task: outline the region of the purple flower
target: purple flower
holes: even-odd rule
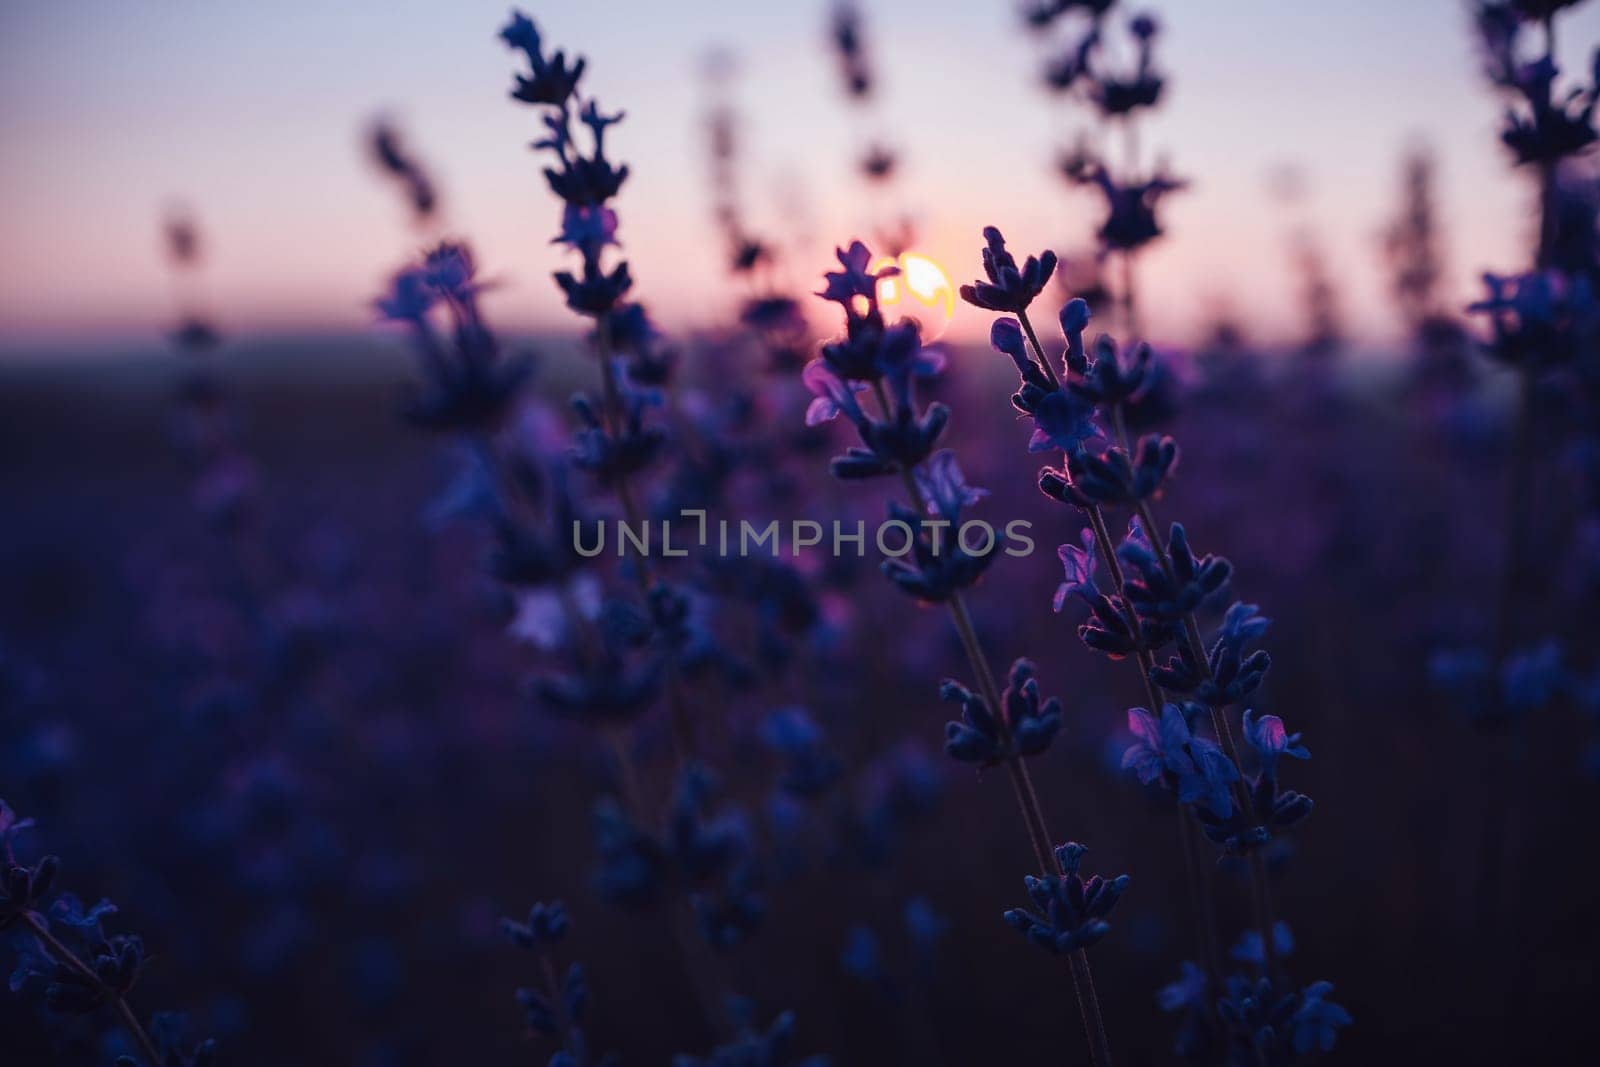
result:
[[[541,952],[560,942],[570,930],[570,922],[563,903],[559,900],[548,904],[536,902],[531,908],[526,922],[520,923],[510,919],[501,919],[501,931],[514,943],[523,948]]]
[[[1105,920],[1129,885],[1130,879],[1125,875],[1108,880],[1097,875],[1085,881],[1078,872],[1086,847],[1072,841],[1056,849],[1057,860],[1064,873],[1037,878],[1028,875],[1025,885],[1030,900],[1037,910],[1013,909],[1004,913],[1005,920],[1034,944],[1054,954],[1063,954],[1087,948],[1098,942],[1109,932],[1110,926]]]
[[[1093,531],[1087,527],[1081,533],[1082,547],[1066,544],[1058,546],[1058,556],[1063,566],[1065,577],[1055,593],[1052,604],[1055,612],[1061,612],[1068,597],[1076,595],[1091,603],[1100,595],[1094,577],[1098,563],[1095,553]]]
[[[81,901],[75,894],[68,892],[59,895],[52,905],[51,916],[54,920],[76,928],[98,933],[100,921],[106,916],[116,914],[119,909],[108,900],[104,899],[86,910]]]
[[[374,301],[374,306],[383,319],[396,322],[421,323],[437,301],[437,294],[428,281],[427,273],[419,267],[410,266],[401,270],[391,279],[388,291]]]
[[[832,420],[842,414],[858,425],[865,422],[865,415],[853,394],[868,387],[863,382],[845,382],[819,359],[808,364],[802,372],[802,382],[813,396],[805,416],[806,425],[813,426]]]
[[[1062,710],[1058,698],[1041,699],[1032,661],[1019,659],[1012,664],[1001,700],[1004,710],[1004,722],[997,719],[983,699],[953,680],[946,680],[941,686],[941,699],[962,704],[963,720],[949,722],[946,727],[946,751],[953,759],[990,767],[1010,756],[1034,756],[1047,750],[1061,726]]]
[[[1193,772],[1193,763],[1185,750],[1190,734],[1181,712],[1175,705],[1168,704],[1163,709],[1159,723],[1147,709],[1139,707],[1130,708],[1127,714],[1128,729],[1138,740],[1124,752],[1121,763],[1122,770],[1132,770],[1142,784],[1152,784],[1168,774],[1180,775]]]
[[[1584,151],[1600,139],[1594,125],[1594,114],[1600,94],[1600,83],[1573,90],[1558,99],[1555,83],[1559,70],[1549,55],[1515,70],[1509,86],[1523,97],[1525,109],[1508,108],[1501,140],[1511,150],[1519,164],[1551,164]]]
[[[1125,74],[1114,75],[1101,69],[1090,70],[1088,94],[1104,116],[1111,118],[1125,118],[1135,111],[1155,106],[1159,101],[1164,85],[1164,78],[1154,68],[1153,44],[1158,28],[1156,21],[1151,15],[1139,15],[1129,22],[1130,35],[1134,38],[1137,57],[1135,69]]]
[[[573,311],[598,318],[611,312],[632,286],[629,264],[624,260],[608,272],[600,268],[596,257],[585,257],[581,278],[568,271],[554,272],[553,277],[565,294],[567,306]]]
[[[1330,982],[1314,982],[1301,993],[1301,1002],[1291,1020],[1293,1027],[1293,1042],[1296,1052],[1305,1055],[1315,1050],[1325,1053],[1333,1049],[1340,1029],[1351,1024],[1353,1020],[1346,1008],[1324,999],[1334,989]]]
[[[1571,362],[1581,357],[1600,335],[1600,303],[1588,278],[1550,270],[1505,277],[1487,273],[1482,277],[1488,290],[1487,298],[1467,306],[1468,312],[1488,315],[1493,335],[1488,347],[1489,355],[1509,364],[1531,363],[1540,366]]]
[[[1044,83],[1050,90],[1060,93],[1068,92],[1090,75],[1092,58],[1100,43],[1100,35],[1098,29],[1091,29],[1077,40],[1064,47],[1062,51],[1047,61],[1044,70]]]
[[[896,276],[900,273],[899,268],[891,266],[875,273],[867,270],[873,256],[863,242],[855,240],[845,249],[836,248],[836,257],[844,270],[825,273],[826,286],[818,295],[826,300],[840,304],[850,311],[854,311],[854,301],[858,296],[875,305],[877,298],[877,284],[881,279]]]
[[[1245,710],[1242,719],[1245,739],[1257,752],[1261,762],[1263,774],[1270,778],[1275,778],[1278,758],[1282,755],[1304,760],[1311,758],[1308,749],[1298,743],[1302,734],[1288,734],[1281,719],[1274,715],[1267,715],[1256,718],[1253,710]]]
[[[1144,785],[1159,781],[1175,786],[1180,802],[1191,804],[1201,803],[1220,819],[1229,819],[1234,809],[1229,786],[1239,778],[1238,770],[1216,744],[1192,733],[1183,713],[1175,704],[1163,706],[1160,722],[1144,708],[1131,708],[1128,713],[1128,727],[1138,740],[1123,755],[1122,768],[1132,770]]]
[[[1161,988],[1157,994],[1157,1002],[1162,1011],[1172,1012],[1204,1004],[1207,985],[1206,973],[1192,961],[1183,961],[1180,966],[1181,972],[1179,979]]]
[[[515,75],[515,85],[511,93],[513,98],[531,104],[564,107],[575,93],[585,67],[585,60],[579,58],[569,67],[565,54],[559,49],[547,57],[543,54],[540,36],[533,22],[520,12],[513,12],[510,22],[501,30],[499,36],[509,47],[523,51],[529,60],[531,77]]]
[[[1093,402],[1071,390],[1059,390],[1043,394],[1033,407],[1034,431],[1028,443],[1029,452],[1061,451],[1071,454],[1080,452],[1085,442],[1100,436],[1101,432],[1094,420],[1095,406]]]
[[[1220,638],[1237,649],[1241,649],[1247,644],[1257,639],[1270,628],[1271,620],[1259,614],[1258,605],[1236,602],[1228,608],[1219,632]]]
[[[1533,647],[1510,655],[1501,669],[1501,691],[1507,711],[1513,715],[1542,710],[1550,704],[1566,684],[1566,673],[1562,660],[1562,650],[1558,641],[1548,640]]]
[[[583,252],[597,254],[602,247],[616,244],[617,216],[612,209],[602,206],[568,204],[563,213],[562,231],[551,242],[565,245]]]
[[[990,343],[995,350],[1010,357],[1020,373],[1026,375],[1030,367],[1034,365],[1027,351],[1027,344],[1022,330],[1017,320],[1009,317],[996,318],[991,328]]]
[[[446,241],[426,253],[422,265],[423,274],[427,285],[442,297],[467,303],[481,289],[475,280],[475,263],[470,249],[464,243]]]
[[[431,179],[423,167],[409,152],[398,129],[388,121],[380,120],[371,128],[369,144],[374,158],[383,171],[404,186],[415,218],[424,222],[433,215],[437,206],[437,195]]]
[[[967,485],[958,464],[956,454],[951,449],[943,449],[915,468],[913,473],[917,486],[925,498],[928,514],[941,515],[953,523],[958,523],[962,509],[975,503],[989,494],[987,490]]]
[[[1043,289],[1054,272],[1057,262],[1055,253],[1047,250],[1037,257],[1029,256],[1021,267],[1005,246],[1005,239],[997,228],[990,226],[983,230],[986,246],[982,253],[983,266],[987,281],[978,281],[960,288],[961,299],[975,306],[989,310],[1022,314]]]
[[[1088,301],[1075,297],[1063,306],[1059,314],[1059,324],[1068,346],[1063,362],[1072,373],[1080,375],[1086,373],[1088,366],[1083,334],[1092,316],[1092,310]]]
[[[1264,964],[1263,940],[1259,930],[1251,929],[1244,932],[1237,943],[1230,949],[1229,956],[1235,961],[1257,965]],[[1273,925],[1272,936],[1274,953],[1277,958],[1284,959],[1293,953],[1295,943],[1289,924],[1280,920]]]
[[[1081,180],[1098,185],[1106,200],[1107,214],[1097,234],[1104,249],[1113,252],[1135,251],[1163,234],[1156,213],[1160,203],[1169,193],[1184,189],[1188,183],[1158,170],[1145,181],[1119,184],[1103,165],[1096,164],[1081,171]]]
[[[906,320],[883,329],[875,360],[875,369],[889,384],[894,395],[904,408],[910,401],[910,387],[913,379],[928,379],[937,377],[947,366],[947,358],[941,349],[923,347],[918,326],[914,321]]]

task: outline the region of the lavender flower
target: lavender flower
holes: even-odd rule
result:
[[[529,60],[532,77],[516,76],[512,96],[528,104],[565,106],[574,95],[586,64],[582,58],[578,58],[569,67],[565,54],[559,49],[546,57],[539,34],[533,22],[520,12],[514,12],[510,21],[500,32],[500,37],[508,46],[523,52]]]
[[[372,125],[369,135],[369,145],[373,158],[383,172],[395,180],[404,189],[415,220],[420,224],[432,219],[438,207],[438,198],[434,183],[426,170],[410,152],[398,127],[386,120],[379,120]]]
[[[1077,170],[1078,184],[1092,184],[1100,190],[1105,200],[1106,214],[1097,235],[1105,252],[1128,253],[1138,251],[1164,234],[1158,218],[1159,205],[1169,194],[1186,189],[1187,182],[1160,169],[1145,179],[1116,180],[1105,166],[1097,163]]]
[[[1227,976],[1213,1013],[1207,1002],[1209,984],[1202,969],[1186,961],[1181,979],[1163,989],[1158,1000],[1163,1010],[1185,1012],[1175,1051],[1189,1059],[1204,1059],[1224,1049],[1230,1061],[1263,1063],[1278,1067],[1315,1053],[1332,1051],[1340,1031],[1354,1021],[1346,1009],[1327,999],[1333,988],[1329,982],[1315,982],[1298,991],[1264,976],[1254,980],[1238,974]],[[1248,950],[1234,953],[1241,963],[1260,961],[1260,934],[1251,934],[1240,945]],[[1274,934],[1283,955],[1293,946],[1285,925],[1279,924]]]
[[[1239,941],[1229,950],[1229,957],[1237,962],[1263,966],[1268,962],[1260,930],[1247,930],[1240,936]],[[1275,958],[1285,959],[1293,954],[1295,944],[1291,929],[1287,923],[1281,921],[1274,924],[1272,933]]]
[[[786,706],[769,713],[762,727],[762,737],[769,748],[783,759],[785,768],[778,780],[779,787],[796,796],[810,797],[822,794],[838,781],[842,770],[839,759],[828,749],[820,727],[803,708]]]
[[[820,359],[807,366],[802,379],[815,398],[806,414],[808,426],[845,415],[855,426],[862,443],[833,460],[832,469],[837,478],[858,479],[912,471],[932,454],[950,415],[945,405],[935,403],[918,412],[914,382],[937,374],[942,367],[942,358],[923,349],[916,324],[909,320],[885,327],[876,297],[877,282],[888,272],[869,273],[870,253],[859,240],[836,254],[843,269],[826,275],[827,287],[817,295],[840,306],[847,320],[845,337],[823,345]],[[869,386],[879,401],[879,412],[869,415],[854,394]]]
[[[1029,256],[1020,267],[1005,246],[1005,240],[998,229],[991,226],[983,230],[986,246],[981,257],[987,280],[961,286],[960,293],[962,299],[977,307],[1001,312],[1022,313],[1043,290],[1055,269],[1058,257],[1048,249],[1037,257]]]
[[[1140,110],[1153,107],[1160,101],[1165,79],[1154,67],[1153,43],[1158,31],[1157,21],[1149,15],[1139,15],[1129,21],[1128,30],[1135,42],[1136,64],[1132,71],[1118,74],[1109,72],[1098,64],[1091,70],[1088,85],[1089,98],[1106,118],[1123,119]]]
[[[1271,622],[1259,615],[1256,606],[1235,602],[1228,610],[1216,641],[1204,663],[1197,661],[1187,643],[1179,644],[1177,656],[1152,670],[1152,678],[1158,685],[1172,692],[1190,694],[1197,700],[1209,706],[1224,706],[1241,703],[1258,688],[1271,664],[1270,655],[1264,650],[1246,651],[1247,646],[1266,631]]]
[[[1047,893],[1083,891],[1063,867],[1072,852],[1053,851],[1023,757],[1043,750],[1059,727],[1059,711],[1048,703],[1041,705],[1026,662],[1013,669],[1012,686],[1003,697],[980,647],[963,595],[995,558],[1000,540],[991,534],[982,548],[939,543],[940,526],[928,522],[927,513],[941,516],[942,526],[958,526],[961,511],[980,495],[965,483],[954,455],[932,452],[949,414],[941,404],[918,413],[913,386],[916,378],[937,372],[939,364],[922,354],[916,325],[892,340],[876,327],[878,278],[869,273],[870,255],[858,241],[837,255],[843,270],[829,274],[822,297],[840,305],[846,316],[846,337],[807,371],[806,380],[815,397],[807,414],[809,423],[847,414],[863,442],[832,462],[833,475],[845,480],[898,472],[915,508],[889,501],[890,517],[910,530],[910,556],[885,560],[883,572],[901,590],[923,601],[945,603],[981,686],[977,694],[954,682],[943,687],[945,697],[963,704],[963,721],[947,726],[947,752],[955,759],[982,764],[1001,763],[1007,768],[1041,873],[1049,880]],[[986,230],[985,270],[989,280],[962,289],[967,301],[1016,312],[1021,328],[1030,333],[1025,310],[1053,273],[1056,258],[1049,252],[1018,267],[997,230]],[[1104,924],[1095,917],[1070,929],[1045,930],[1056,951],[1067,953],[1094,1062],[1105,1063],[1111,1058],[1083,946],[1104,934]],[[871,383],[879,414],[869,414],[856,397],[852,382]],[[1045,920],[1015,918],[1020,927],[1064,917],[1058,908]],[[996,331],[1003,347],[1017,349],[1007,329]],[[1035,386],[1041,394],[1055,379],[1041,372]]]
[[[976,583],[1001,552],[1002,538],[990,529],[985,543],[974,550],[964,546],[959,533],[953,536],[937,528],[925,517],[891,502],[888,509],[891,519],[910,531],[910,555],[884,560],[881,569],[885,576],[901,591],[925,603],[948,602]],[[959,530],[961,526],[959,509],[948,514],[947,522],[951,530]],[[836,460],[834,470],[838,477],[852,476],[841,472]]]
[[[1126,874],[1107,880],[1098,875],[1085,880],[1078,872],[1087,847],[1070,841],[1054,850],[1063,873],[1024,878],[1028,894],[1035,910],[1013,909],[1003,913],[1006,922],[1040,948],[1058,955],[1092,947],[1110,931],[1106,919],[1131,881]]]
[[[409,326],[418,348],[425,381],[408,396],[405,412],[409,420],[422,428],[457,433],[482,431],[499,425],[531,372],[533,362],[527,358],[501,359],[499,344],[486,325],[477,301],[484,285],[478,280],[474,258],[467,245],[446,241],[427,252],[420,261],[404,267],[392,277],[388,290],[373,302],[380,318]],[[446,309],[451,325],[449,347],[441,340],[429,316],[439,306]]]
[[[1600,91],[1594,84],[1558,99],[1554,88],[1559,69],[1550,57],[1546,56],[1517,69],[1511,82],[1526,104],[1525,110],[1508,109],[1501,141],[1512,151],[1517,163],[1546,165],[1577,154],[1591,147],[1598,138],[1594,124],[1594,115]]]
[[[15,853],[16,837],[34,825],[31,819],[21,819],[0,799],[0,930],[15,930],[12,939],[19,960],[10,980],[11,991],[39,997],[52,1013],[85,1015],[109,1006],[148,1064],[210,1065],[216,1046],[206,1041],[192,1050],[180,1048],[181,1030],[174,1017],[155,1017],[148,1030],[126,999],[140,977],[146,958],[143,942],[137,935],[103,933],[101,922],[117,913],[117,908],[105,899],[87,910],[73,894],[62,893],[50,907],[51,916],[64,928],[59,935],[51,929],[51,921],[37,910],[50,897],[60,865],[56,856],[46,856],[30,866],[20,862]],[[119,1062],[138,1063],[132,1057],[123,1057]],[[162,1034],[159,1044],[152,1031]]]
[[[1255,749],[1259,758],[1262,774],[1275,780],[1278,759],[1283,756],[1304,760],[1310,758],[1310,753],[1304,746],[1299,744],[1300,733],[1288,734],[1280,717],[1267,715],[1256,718],[1253,711],[1247,709],[1242,715],[1243,731],[1247,743]]]
[[[871,67],[864,44],[861,26],[861,15],[857,6],[848,0],[841,0],[833,7],[831,35],[847,91],[852,97],[863,98],[871,93],[873,82]]]
[[[1012,666],[1008,676],[1008,686],[1002,696],[1006,727],[1004,731],[983,699],[955,681],[948,679],[941,685],[941,698],[962,706],[962,721],[947,723],[945,751],[955,759],[991,768],[1012,755],[1035,756],[1047,750],[1061,726],[1061,704],[1055,697],[1041,702],[1033,663],[1020,658]]]
[[[1588,278],[1545,269],[1513,277],[1484,274],[1488,297],[1468,306],[1467,312],[1486,315],[1493,335],[1486,351],[1498,361],[1514,366],[1544,367],[1572,363],[1591,348],[1600,333],[1600,303]]]
[[[792,1012],[783,1012],[763,1031],[754,1027],[752,1006],[742,999],[732,1006],[732,1013],[740,1022],[740,1032],[734,1040],[716,1049],[708,1056],[678,1055],[673,1058],[671,1067],[827,1067],[830,1061],[826,1056],[796,1057],[793,1050],[797,1040],[796,1019]]]
[[[1232,566],[1227,560],[1211,555],[1197,557],[1190,548],[1186,534],[1181,524],[1173,523],[1164,554],[1139,541],[1128,539],[1118,548],[1118,557],[1133,573],[1125,587],[1126,597],[1142,617],[1160,621],[1174,621],[1195,610],[1204,600],[1222,590],[1232,574]],[[1149,494],[1134,494],[1132,499],[1141,499]]]
[[[1058,556],[1063,566],[1065,578],[1058,588],[1052,602],[1052,609],[1057,613],[1061,612],[1070,596],[1078,596],[1092,605],[1101,594],[1095,583],[1096,562],[1092,531],[1085,529],[1082,535],[1083,547],[1066,544],[1058,546]]]
[[[528,1031],[558,1044],[559,1048],[549,1062],[554,1067],[615,1067],[615,1056],[592,1058],[585,1030],[589,993],[584,967],[577,963],[570,964],[563,976],[559,977],[554,961],[554,949],[566,936],[571,926],[564,905],[558,901],[549,904],[535,903],[525,924],[504,918],[501,928],[512,943],[537,956],[543,979],[542,988],[519,988],[514,995],[524,1014],[524,1021]]]
[[[1218,819],[1229,820],[1234,811],[1231,787],[1240,777],[1238,769],[1216,744],[1191,732],[1188,716],[1177,705],[1168,704],[1163,707],[1159,724],[1149,710],[1134,707],[1128,711],[1128,728],[1138,740],[1122,756],[1122,768],[1129,770],[1144,784],[1161,782],[1174,791],[1182,804],[1202,804]]]

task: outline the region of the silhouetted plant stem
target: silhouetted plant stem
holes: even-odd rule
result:
[[[1273,922],[1267,888],[1265,867],[1259,852],[1252,850],[1248,859],[1251,872],[1251,895],[1255,922],[1262,938],[1266,974],[1276,972],[1276,955],[1272,935]],[[1096,544],[1120,592],[1123,578],[1101,508],[1087,508]],[[1137,504],[1137,513],[1164,569],[1170,569],[1166,546],[1148,502],[1140,499]],[[1225,712],[1212,706],[1210,712],[1212,724],[1226,755],[1236,767],[1242,767]],[[1192,612],[1183,617],[1184,638],[1196,663],[1203,666],[1208,663],[1197,622]],[[1121,405],[1112,406],[1114,430],[1124,451],[1128,449],[1128,435]],[[1156,687],[1149,683],[1148,654],[1143,654],[1140,660],[1154,712],[1159,714],[1161,703]],[[1250,811],[1250,798],[1241,778],[1230,787],[1242,812]],[[1037,341],[1031,342],[1035,358],[1044,367],[1049,363]],[[1018,315],[1025,327],[1027,322],[1025,312]]]
[[[666,665],[666,689],[674,752],[678,765],[694,759],[697,751],[693,727],[688,716],[675,659],[669,655]],[[611,360],[610,315],[596,316],[596,347],[601,369],[606,415],[612,437],[620,437],[623,431],[623,412],[616,372]],[[638,531],[643,517],[634,498],[630,479],[625,471],[618,474],[615,489],[629,527]],[[633,557],[635,579],[647,601],[645,607],[649,610],[649,597],[655,587],[656,579],[646,553],[638,552]]]
[[[1064,874],[1056,857],[1038,798],[1024,760],[1012,754],[1004,763],[1031,839],[1041,874]],[[1113,1062],[1090,965],[1084,950],[1078,949],[1069,954],[1069,967],[1093,1062],[1098,1067],[1108,1067]],[[963,597],[957,591],[949,602],[950,615],[987,701],[996,710],[996,718],[1009,741],[1009,728],[998,688],[976,635]],[[921,498],[918,492],[913,496],[921,510]]]
[[[1192,822],[1183,806],[1175,805],[1181,848],[1183,853],[1187,880],[1191,888],[1191,904],[1193,908],[1199,954],[1210,981],[1214,984],[1220,984],[1222,976],[1215,925],[1214,902],[1206,872],[1201,866],[1198,847]]]
[[[1050,361],[1043,357],[1042,348],[1032,325],[1025,310],[1016,312],[1018,319],[1034,351],[1039,354],[1040,365],[1053,387],[1059,388],[1060,384],[1059,379]]]
[[[98,974],[50,932],[46,924],[27,911],[20,915],[25,925],[46,947],[58,962],[74,971],[97,988],[116,1012],[121,1022],[152,1067],[159,1067],[164,1062],[161,1054],[124,997],[101,980]]]
[[[1123,318],[1123,329],[1129,341],[1137,341],[1141,332],[1136,313],[1135,252],[1134,248],[1123,248],[1119,257],[1122,276],[1121,299]],[[1121,123],[1124,135],[1124,173],[1121,177],[1123,186],[1131,186],[1138,181],[1140,146],[1137,123],[1130,113],[1122,118]]]
[[[702,945],[693,928],[693,917],[685,897],[668,905],[672,915],[668,923],[687,978],[706,1023],[714,1034],[721,1029],[722,1020],[715,988],[706,973],[708,969]],[[600,363],[605,414],[610,434],[618,438],[624,431],[624,414],[619,385],[611,356],[610,315],[596,316],[596,351]],[[695,757],[696,749],[692,727],[687,715],[676,664],[669,656],[666,671],[666,687],[675,761],[680,769]],[[638,820],[652,826],[658,825],[660,816],[647,810],[626,738],[616,737],[613,744],[625,798]],[[644,519],[633,494],[631,480],[626,472],[620,472],[614,486],[627,524],[637,530]],[[646,600],[645,610],[657,580],[646,553],[638,552],[632,557],[634,578]]]
[[[1251,849],[1247,857],[1251,878],[1251,894],[1255,910],[1255,919],[1263,940],[1264,970],[1270,975],[1277,971],[1276,952],[1273,937],[1274,922],[1269,898],[1265,864],[1259,849]],[[1211,723],[1225,754],[1236,768],[1243,768],[1225,709],[1208,704]],[[1138,503],[1139,515],[1162,566],[1170,571],[1167,547],[1148,502],[1142,499]],[[1183,616],[1183,634],[1191,656],[1203,668],[1209,662],[1196,618],[1191,611]],[[1234,803],[1240,805],[1241,812],[1250,812],[1252,803],[1242,775],[1233,783]]]
[[[1056,856],[1044,815],[1024,760],[1013,752],[1004,762],[1041,874],[1061,876],[1065,873]],[[1009,751],[1011,733],[1001,692],[980,643],[963,595],[956,589],[946,602],[949,615],[980,687],[980,693],[992,710]],[[1090,965],[1083,949],[1069,953],[1069,970],[1095,1067],[1109,1067],[1113,1062]],[[926,514],[927,502],[911,471],[901,471],[905,488],[919,517]],[[890,417],[891,405],[881,380],[874,383],[874,392],[885,417]]]
[[[708,955],[706,944],[694,927],[695,919],[688,896],[679,892],[668,906],[671,913],[668,924],[696,1004],[707,1026],[713,1035],[719,1035],[729,1027],[726,1013],[725,996],[719,994],[717,980],[710,974],[718,967],[718,961]]]
[[[1199,954],[1213,982],[1220,979],[1221,970],[1218,956],[1214,909],[1209,884],[1198,864],[1194,828],[1181,803],[1176,810],[1191,905],[1197,932]],[[1100,557],[1112,578],[1114,589],[1120,596],[1123,592],[1124,576],[1102,511],[1098,506],[1088,509],[1089,522]],[[1153,656],[1141,641],[1136,653],[1138,669],[1152,713],[1159,714],[1165,700],[1152,675],[1154,664]],[[1136,615],[1128,620],[1138,634],[1140,626]]]
[[[1513,652],[1518,624],[1526,625],[1525,609],[1530,600],[1529,582],[1534,579],[1530,549],[1534,540],[1535,429],[1538,417],[1537,354],[1526,353],[1517,368],[1517,402],[1510,454],[1506,471],[1505,534],[1491,663],[1498,675]],[[1502,707],[1496,718],[1504,727],[1488,737],[1485,771],[1486,786],[1483,853],[1479,866],[1479,911],[1484,922],[1508,913],[1515,905],[1511,883],[1516,864],[1513,847],[1516,797],[1520,796],[1525,750],[1518,723],[1509,708]],[[1546,161],[1539,165],[1539,225],[1534,267],[1540,271],[1550,270],[1559,226],[1556,202],[1557,163]],[[1542,18],[1546,61],[1555,60],[1556,33],[1553,13]],[[1504,704],[1504,692],[1497,692],[1493,699]],[[1502,757],[1495,754],[1501,748],[1509,750]]]
[[[549,952],[541,950],[539,958],[541,975],[544,983],[547,1000],[555,1011],[557,1026],[563,1048],[569,1046],[573,1027],[573,1022],[564,993]]]
[[[1132,339],[1137,339],[1141,331],[1137,318],[1135,288],[1135,253],[1131,250],[1124,250],[1119,257],[1122,276],[1122,308],[1125,333]]]

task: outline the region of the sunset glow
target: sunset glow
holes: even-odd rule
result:
[[[916,252],[905,252],[896,259],[881,256],[872,266],[872,270],[880,271],[889,266],[897,266],[901,274],[879,281],[878,293],[880,305],[888,319],[914,318],[922,325],[924,340],[934,340],[945,332],[954,317],[956,302],[956,289],[947,272],[932,258]]]

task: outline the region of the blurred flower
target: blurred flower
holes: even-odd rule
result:
[[[500,31],[500,37],[509,47],[522,51],[529,61],[531,76],[516,75],[512,97],[527,103],[565,107],[574,96],[585,67],[585,60],[578,58],[569,66],[565,54],[560,49],[546,57],[542,48],[540,36],[533,22],[520,12],[513,12],[510,22]]]
[[[1244,932],[1237,943],[1229,950],[1229,957],[1238,962],[1264,966],[1266,962],[1261,932],[1255,929],[1251,929]],[[1285,959],[1293,953],[1295,943],[1290,927],[1286,922],[1279,921],[1273,924],[1272,935],[1274,956],[1278,959]]]
[[[544,951],[559,943],[566,935],[570,928],[570,922],[564,905],[560,900],[547,904],[540,902],[533,905],[525,922],[519,922],[509,919],[501,919],[501,929],[511,941],[522,948],[537,951]]]

